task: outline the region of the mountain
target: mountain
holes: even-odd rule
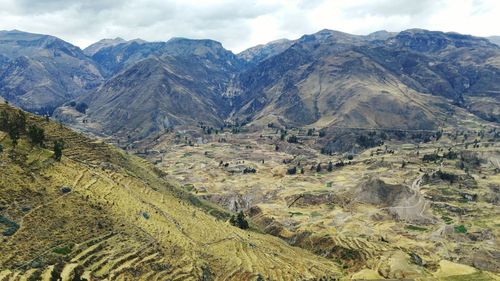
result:
[[[469,99],[479,101],[478,97],[487,97],[497,100],[500,82],[500,48],[484,39],[465,35],[419,30],[403,31],[384,40],[369,41],[365,38],[333,31],[323,30],[318,33],[304,36],[284,51],[259,63],[238,75],[232,82],[225,94],[233,100],[234,110],[232,117],[263,125],[274,122],[278,124],[291,126],[389,128],[434,130],[449,112],[460,110],[452,105],[470,106]],[[484,112],[492,120],[498,120],[498,112]]]
[[[0,177],[0,227],[2,239],[0,246],[0,275],[2,279],[59,280],[95,280],[99,279],[126,280],[244,280],[266,277],[275,280],[317,280],[322,277],[341,277],[340,270],[334,262],[296,247],[292,247],[282,240],[250,229],[243,230],[227,223],[231,214],[191,195],[175,184],[164,179],[164,173],[145,161],[98,141],[94,141],[43,118],[26,114],[28,126],[36,125],[44,129],[47,148],[31,145],[23,133],[15,149],[5,131],[0,131],[0,142],[5,150],[0,155]],[[52,143],[60,138],[65,142],[61,161],[53,160]],[[0,104],[0,111],[12,115],[18,110]]]
[[[64,41],[52,36],[28,33],[15,30],[11,31],[0,31],[0,89],[0,95],[15,104],[27,110],[40,113],[51,113],[53,109],[66,101],[74,98],[86,91],[93,89],[102,82],[102,77],[96,64],[78,48]]]
[[[103,39],[90,45],[83,50],[83,51],[87,56],[91,56],[98,52],[100,49],[108,47],[117,45],[123,43],[124,43],[128,42],[124,39],[119,37],[117,37],[113,39]]]
[[[192,40],[180,38],[174,38],[167,42],[159,43],[144,43],[139,46],[136,42],[122,44],[102,49],[93,56],[105,70],[115,74],[94,92],[83,95],[76,100],[77,103],[83,103],[89,107],[85,112],[86,126],[96,126],[92,131],[140,139],[162,132],[176,125],[192,125],[201,122],[215,126],[221,126],[225,115],[229,112],[229,105],[222,95],[233,73],[238,71],[241,61],[232,53],[224,49],[220,43],[210,40]],[[70,105],[57,110],[56,115],[59,119],[79,124],[82,118],[78,118],[79,114]],[[103,56],[107,60],[98,60]]]
[[[489,41],[499,46],[500,46],[500,36],[491,36],[487,38]]]
[[[290,47],[294,42],[294,41],[286,39],[280,39],[268,43],[255,46],[240,52],[237,56],[241,59],[250,63],[257,63],[269,58],[282,52]]]

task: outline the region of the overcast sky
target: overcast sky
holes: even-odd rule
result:
[[[500,35],[500,0],[274,0],[261,1],[239,0],[59,0],[0,0],[0,30],[18,29],[25,31],[54,35],[83,48],[99,39],[119,37],[126,39],[140,38],[151,41],[165,41],[172,37],[209,38],[222,42],[225,47],[237,52],[254,45],[265,43],[280,38],[295,39],[304,34],[312,33],[325,28],[356,34],[366,34],[379,30],[397,31],[416,27],[434,30],[451,31],[481,36]]]

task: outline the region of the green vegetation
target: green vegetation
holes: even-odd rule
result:
[[[28,130],[28,137],[30,141],[33,145],[36,145],[43,146],[44,140],[45,140],[44,129],[35,125],[31,125]]]
[[[52,252],[53,252],[60,255],[68,255],[73,250],[74,246],[74,244],[72,243],[65,245],[61,247],[57,247],[52,250]]]
[[[450,224],[453,223],[453,219],[447,216],[442,216],[441,218],[446,224]]]
[[[293,135],[289,137],[287,141],[290,143],[298,143],[298,139],[297,136]]]
[[[463,234],[467,233],[467,230],[465,226],[463,225],[457,225],[459,226],[455,226],[454,229],[456,233],[463,233]]]
[[[5,236],[11,236],[19,229],[19,225],[15,222],[1,215],[0,216],[0,224],[3,224],[7,226],[7,229],[2,232],[2,235]]]
[[[245,218],[243,211],[240,211],[236,217],[233,215],[230,220],[231,225],[238,227],[242,229],[247,229],[249,228],[249,224],[247,220]]]
[[[8,133],[9,136],[12,142],[13,147],[17,146],[18,141],[21,136],[26,130],[26,117],[25,113],[19,110],[10,111],[9,112],[5,111],[0,112],[0,130]]]
[[[61,139],[54,141],[54,158],[56,161],[60,161],[62,156],[62,151],[64,148],[64,141]]]
[[[320,217],[321,215],[321,213],[317,211],[314,211],[310,213],[310,217],[314,217],[312,218],[316,217]]]

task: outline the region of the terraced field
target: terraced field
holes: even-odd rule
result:
[[[292,244],[326,257],[342,265],[348,275],[354,278],[442,278],[456,275],[442,264],[450,261],[468,268],[476,278],[498,279],[500,250],[498,246],[500,209],[498,203],[500,144],[497,129],[473,124],[462,124],[459,131],[445,130],[440,138],[422,143],[407,143],[391,139],[383,145],[353,153],[338,154],[331,156],[321,154],[314,147],[318,137],[305,135],[305,131],[290,130],[287,136],[298,135],[299,143],[288,143],[274,128],[239,134],[226,132],[215,135],[202,135],[189,133],[164,135],[139,153],[165,172],[168,179],[179,182],[186,191],[219,205],[230,211],[244,210],[260,228]],[[327,166],[332,161],[331,172]],[[319,163],[322,171],[316,170]],[[289,170],[295,167],[294,174]]]
[[[90,280],[249,280],[262,278],[276,280],[312,280],[322,278],[339,278],[343,274],[335,262],[296,247],[292,247],[280,239],[252,230],[242,230],[227,223],[230,213],[197,199],[163,178],[163,173],[144,160],[127,154],[101,142],[92,141],[57,124],[30,116],[28,123],[37,123],[45,129],[47,148],[32,146],[23,136],[14,149],[6,133],[0,133],[0,142],[4,149],[0,156],[0,214],[2,218],[2,242],[0,246],[0,280],[84,280],[79,278]],[[60,137],[66,142],[62,160],[58,162],[52,158],[51,143]],[[0,110],[13,110],[1,105]],[[11,229],[10,233],[5,232],[6,228]]]

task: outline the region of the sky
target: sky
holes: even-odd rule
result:
[[[378,30],[399,31],[411,28],[421,28],[433,30],[450,31],[481,36],[500,35],[500,0],[269,0],[263,1],[255,0],[116,0],[0,0],[0,30],[16,30],[53,35],[83,48],[101,39],[120,37],[128,40],[138,38],[150,41],[166,41],[173,37],[181,37],[218,40],[224,47],[236,53],[253,46],[282,38],[295,39],[304,34],[310,34],[326,28],[361,35],[370,33]]]

